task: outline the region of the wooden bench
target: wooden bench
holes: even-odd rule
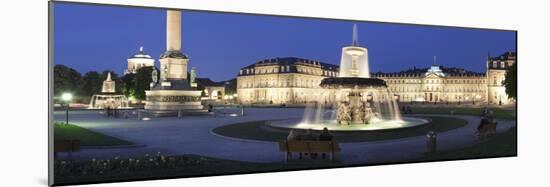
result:
[[[291,157],[293,152],[304,153],[330,153],[330,161],[334,160],[335,153],[341,150],[338,143],[333,141],[309,141],[291,140],[289,141],[285,140],[279,142],[279,150],[285,153],[285,163]]]
[[[54,158],[56,158],[58,152],[67,152],[70,154],[73,152],[79,152],[80,150],[81,144],[80,140],[55,140],[54,145]]]

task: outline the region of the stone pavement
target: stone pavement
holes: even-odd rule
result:
[[[232,117],[228,116],[193,116],[181,118],[154,118],[148,121],[139,120],[135,117],[127,119],[121,118],[107,118],[96,111],[70,111],[70,123],[102,133],[144,145],[143,147],[90,149],[83,149],[78,153],[72,155],[76,158],[112,158],[116,156],[124,157],[133,157],[160,152],[165,155],[194,154],[224,159],[257,162],[283,162],[283,153],[279,152],[277,143],[231,139],[213,135],[210,131],[217,127],[230,124],[249,121],[301,118],[303,113],[303,108],[247,108],[245,116]],[[387,162],[392,162],[414,158],[422,155],[425,150],[425,136],[419,136],[402,139],[370,142],[341,143],[342,152],[337,155],[337,159],[347,164],[363,164]],[[468,126],[438,134],[438,150],[447,150],[470,145],[478,141],[475,132],[480,118],[474,116],[444,115],[439,115],[464,119],[468,121]],[[499,133],[516,125],[514,121],[506,121],[500,120],[497,127]],[[65,116],[63,111],[54,112],[54,121],[63,121]],[[238,113],[241,111],[234,109],[226,109],[227,113]]]

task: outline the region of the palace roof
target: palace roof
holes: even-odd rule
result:
[[[440,70],[439,75],[443,75],[449,77],[474,76],[473,77],[481,76],[485,76],[485,73],[481,73],[477,72],[469,71],[462,68],[450,67],[437,66],[433,66],[429,68],[418,68],[414,67],[403,71],[397,72],[380,72],[374,73],[375,77],[421,77],[426,75],[429,73],[436,67],[435,69]]]
[[[516,52],[512,52],[508,51],[510,52],[506,52],[498,56],[494,57],[490,57],[490,54],[488,58],[490,60],[515,60],[517,58],[517,54]]]
[[[272,65],[283,66],[293,66],[297,65],[314,66],[320,67],[324,70],[338,71],[339,67],[338,65],[331,64],[318,61],[314,60],[307,59],[295,57],[278,57],[276,58],[266,59],[258,61],[255,63],[251,65],[247,66],[242,69],[245,69],[252,68],[260,66],[268,66]],[[292,67],[291,71],[297,69],[293,68]]]

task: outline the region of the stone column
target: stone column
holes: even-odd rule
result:
[[[182,16],[181,11],[177,10],[167,10],[166,27],[167,31],[166,40],[167,47],[166,51],[159,60],[162,68],[165,67],[169,67],[165,70],[161,70],[161,77],[171,80],[178,80],[187,79],[187,69],[188,59],[181,51],[181,26]]]
[[[177,10],[168,10],[167,13],[167,43],[166,50],[169,51],[180,51],[181,49],[181,11]]]

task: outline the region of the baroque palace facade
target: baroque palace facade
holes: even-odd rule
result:
[[[503,82],[506,70],[510,66],[517,62],[516,53],[512,52],[507,52],[499,56],[487,58],[487,72],[481,73],[468,71],[461,68],[448,68],[434,65],[428,68],[419,69],[415,68],[395,73],[384,73],[380,72],[370,74],[374,77],[385,80],[389,88],[399,102],[461,103],[471,103],[506,104],[513,103],[506,94]],[[291,57],[282,58],[266,59],[240,69],[237,79],[237,89],[238,101],[245,104],[296,104],[314,101],[329,103],[335,99],[327,91],[318,86],[322,79],[329,77],[339,77],[339,66],[313,60]]]

